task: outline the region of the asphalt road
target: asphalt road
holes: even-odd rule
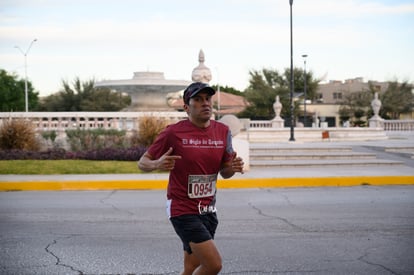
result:
[[[223,274],[414,274],[414,186],[363,186],[343,188],[322,188],[228,189],[219,191],[217,204],[220,223],[215,239],[223,258]],[[164,209],[165,191],[140,191],[0,192],[0,274],[178,274],[183,263],[181,245],[166,217]]]

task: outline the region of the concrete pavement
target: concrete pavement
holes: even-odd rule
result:
[[[223,260],[222,275],[304,274],[329,275],[414,274],[414,185],[406,186],[365,186],[325,188],[281,188],[223,189],[217,193],[219,224],[216,233],[216,243]],[[182,269],[182,245],[165,213],[165,190],[134,191],[130,190],[107,190],[103,191],[74,191],[0,192],[0,274],[11,275],[39,274],[44,275],[94,275],[103,274],[168,275],[179,274]]]

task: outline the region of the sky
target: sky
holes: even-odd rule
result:
[[[211,0],[207,1],[179,0],[0,0],[0,68],[24,78],[25,74],[24,52],[27,52],[27,74],[36,91],[43,97],[61,90],[63,80],[71,82],[77,77],[84,81],[132,79],[134,71],[147,71],[163,72],[166,79],[191,81],[192,70],[198,65],[198,55],[201,48],[205,55],[205,64],[212,71],[211,85],[229,86],[243,91],[249,84],[249,72],[265,68],[282,72],[290,66],[290,6],[288,0]],[[394,80],[414,82],[414,0],[294,0],[292,5],[293,33],[293,66],[304,68],[303,54],[307,54],[306,69],[323,82],[361,77],[365,80],[390,81]],[[28,49],[34,39],[38,40]]]

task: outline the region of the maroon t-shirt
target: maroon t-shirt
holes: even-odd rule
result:
[[[171,217],[187,214],[202,214],[215,211],[216,180],[222,164],[229,161],[233,158],[234,154],[231,141],[231,134],[229,128],[225,125],[219,122],[212,120],[207,128],[200,128],[192,124],[188,119],[169,126],[163,131],[160,134],[147,151],[155,160],[162,156],[171,146],[173,149],[172,155],[180,155],[181,159],[176,160],[174,169],[170,173],[167,194],[167,214]]]

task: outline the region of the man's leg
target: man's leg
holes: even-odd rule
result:
[[[200,262],[196,256],[195,257],[194,253],[190,254],[186,251],[184,251],[184,271],[180,274],[185,275],[192,275],[196,268],[200,266]]]
[[[200,265],[197,269],[194,274],[213,275],[218,274],[222,267],[222,260],[217,248],[213,240],[210,240],[199,243],[190,242],[190,246],[192,251],[192,256],[194,255],[197,260],[198,260]]]

